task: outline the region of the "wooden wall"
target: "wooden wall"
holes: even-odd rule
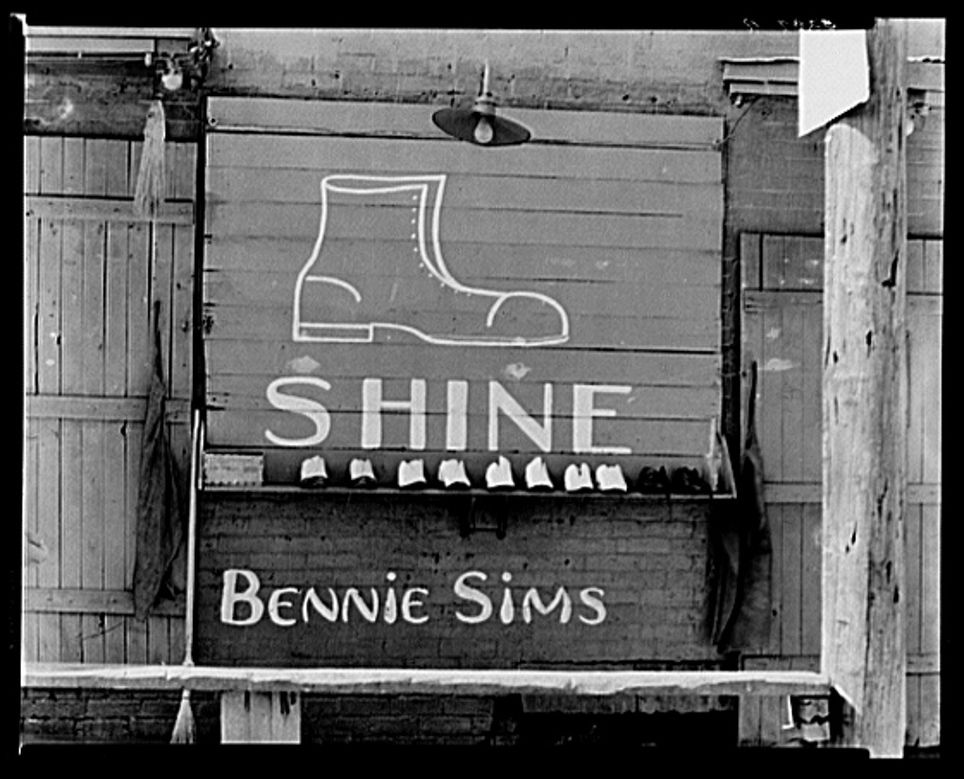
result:
[[[747,667],[818,667],[820,650],[821,518],[821,428],[823,239],[819,236],[744,233],[740,244],[744,273],[744,367],[755,359],[760,366],[757,413],[765,479],[768,516],[773,537],[773,604],[776,615],[769,642],[747,658]],[[908,745],[933,746],[939,737],[940,599],[941,373],[942,271],[943,241],[936,239],[911,238],[907,245],[909,398],[906,539],[906,613]]]
[[[160,301],[163,359],[170,390],[169,427],[186,478],[192,372],[194,241],[195,143],[167,143],[165,201],[156,226],[134,219],[131,205],[141,154],[141,142],[53,136],[25,137],[24,383],[26,415],[24,491],[25,525],[50,550],[45,560],[25,568],[24,648],[26,660],[78,662],[179,662],[183,652],[183,604],[167,606],[145,622],[134,621],[131,592],[135,546],[135,519],[141,434],[152,361],[151,313],[153,301]]]
[[[268,383],[280,376],[315,372],[333,385],[323,398],[332,415],[331,435],[318,449],[341,468],[358,453],[362,378],[385,377],[387,398],[405,397],[412,376],[428,380],[428,454],[445,449],[445,379],[469,380],[467,462],[478,478],[494,457],[486,448],[487,381],[500,380],[529,412],[541,417],[543,383],[555,383],[551,469],[558,478],[572,454],[572,383],[629,384],[632,392],[599,403],[617,409],[619,420],[596,420],[597,445],[630,445],[637,469],[645,458],[656,464],[700,464],[709,442],[709,419],[719,414],[719,343],[720,253],[723,217],[721,156],[713,144],[722,131],[719,118],[519,110],[511,115],[532,127],[535,141],[520,147],[487,149],[453,140],[434,127],[426,107],[276,100],[220,99],[209,104],[215,131],[209,135],[205,278],[205,321],[209,440],[212,447],[268,448],[267,428],[294,439],[312,432],[304,418],[271,408],[265,395]],[[568,312],[570,335],[565,343],[534,347],[433,345],[395,333],[376,333],[376,343],[294,343],[291,335],[295,284],[319,237],[321,179],[334,173],[358,176],[447,175],[438,228],[443,259],[459,283],[488,290],[521,290],[548,295]],[[366,315],[437,323],[443,335],[463,336],[457,317],[474,302],[434,282],[426,286],[412,247],[409,202],[364,204],[331,205],[315,274],[329,272],[325,252],[348,255],[359,280],[377,279],[387,307]],[[527,459],[540,451],[508,423],[499,450]],[[402,418],[398,433],[386,433],[385,450],[406,448],[407,422]],[[272,476],[291,481],[304,451]],[[399,211],[398,230],[388,230],[392,209]],[[516,313],[523,334],[531,321]]]

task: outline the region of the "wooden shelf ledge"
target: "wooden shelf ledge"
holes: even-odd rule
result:
[[[280,668],[239,668],[192,666],[63,664],[26,663],[21,672],[22,687],[38,688],[177,690],[184,688],[211,691],[291,691],[338,694],[430,694],[457,695],[548,694],[602,696],[621,694],[662,695],[770,696],[775,695],[828,696],[832,689],[828,678],[818,673],[801,671],[602,671],[458,669]]]
[[[596,490],[590,492],[570,493],[561,490],[549,491],[527,491],[523,490],[493,491],[477,488],[458,490],[447,490],[435,488],[415,489],[404,489],[393,487],[359,488],[343,486],[329,486],[318,488],[304,488],[292,485],[264,484],[260,485],[203,485],[200,493],[223,494],[237,493],[241,494],[296,495],[327,497],[418,497],[512,499],[518,498],[560,500],[617,500],[639,502],[667,502],[667,495],[632,492],[603,492]],[[729,493],[691,493],[687,494],[670,494],[669,502],[732,500],[736,496]]]

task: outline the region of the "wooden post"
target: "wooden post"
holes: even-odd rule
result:
[[[284,691],[246,691],[226,691],[221,694],[221,743],[276,743],[299,744],[301,739],[301,710],[299,693]]]
[[[901,756],[905,739],[904,520],[906,473],[907,378],[905,358],[905,293],[906,263],[905,146],[906,98],[904,88],[906,45],[903,30],[892,22],[880,21],[868,35],[870,101],[845,114],[826,133],[823,425],[823,521],[822,670],[854,711],[853,744],[869,749],[872,756]]]

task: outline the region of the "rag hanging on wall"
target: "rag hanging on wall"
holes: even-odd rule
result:
[[[763,462],[755,425],[758,367],[755,361],[750,365],[750,386],[746,433],[736,501],[712,501],[710,530],[711,554],[708,567],[707,639],[716,645],[719,654],[731,654],[752,649],[765,648],[769,639],[771,620],[771,541],[763,490]]]
[[[143,135],[144,139],[136,183],[133,208],[136,215],[141,218],[155,220],[165,191],[165,156],[166,116],[162,101],[155,98],[149,106]]]

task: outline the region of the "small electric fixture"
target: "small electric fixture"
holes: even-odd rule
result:
[[[487,61],[484,68],[479,94],[471,108],[446,108],[436,111],[433,115],[432,120],[441,130],[458,139],[484,146],[494,146],[515,145],[527,142],[531,137],[531,132],[521,124],[496,115],[496,102],[490,88],[490,69]]]

